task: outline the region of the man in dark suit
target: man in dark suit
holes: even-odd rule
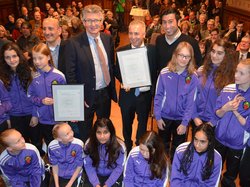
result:
[[[111,107],[111,99],[113,99],[116,103],[117,99],[115,88],[115,81],[113,73],[114,61],[114,46],[112,37],[100,32],[101,26],[103,22],[103,11],[98,5],[89,5],[84,7],[82,12],[83,20],[83,24],[86,30],[86,31],[68,40],[68,41],[65,47],[66,75],[67,82],[70,84],[84,84],[85,114],[85,122],[79,122],[78,128],[79,128],[80,137],[83,141],[87,140],[93,121],[94,112],[98,118],[103,118],[101,117],[109,118]]]
[[[241,40],[243,36],[244,38],[245,32],[243,30],[244,22],[238,22],[236,25],[236,30],[232,32],[229,36],[229,39],[228,40],[234,44],[235,46],[239,45],[237,44],[240,43]]]
[[[43,33],[47,44],[51,52],[53,60],[55,67],[65,74],[66,72],[66,70],[64,58],[65,51],[64,53],[65,42],[61,40],[61,38],[60,36],[62,31],[58,20],[54,18],[45,18],[43,22]]]
[[[135,88],[124,87],[123,84],[120,71],[118,58],[117,57],[116,70],[116,78],[120,81],[121,85],[119,97],[119,103],[121,110],[123,126],[123,134],[128,154],[131,149],[133,145],[131,138],[132,132],[132,126],[135,115],[136,112],[137,116],[138,122],[138,127],[136,137],[136,145],[138,145],[140,137],[146,132],[147,128],[147,124],[149,113],[151,108],[151,104],[153,92],[154,84],[156,81],[156,63],[155,48],[153,45],[149,45],[145,46],[144,43],[145,35],[146,31],[146,27],[144,22],[135,20],[130,23],[129,28],[129,34],[130,44],[122,47],[116,51],[119,51],[131,50],[131,53],[134,52],[130,49],[144,47],[148,48],[147,49],[147,57],[148,59],[151,78],[152,86],[146,86]]]
[[[248,58],[250,58],[250,54],[249,50],[250,46],[250,38],[248,36],[244,36],[241,40],[241,42],[239,44],[239,51],[237,51],[237,56],[239,60],[239,61],[244,60]]]

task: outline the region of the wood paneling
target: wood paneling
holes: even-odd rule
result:
[[[15,14],[17,13],[16,5],[16,1],[14,0],[0,0],[0,24],[3,24],[3,26],[6,22],[7,24],[8,16],[10,13],[14,13],[16,17],[19,14]]]
[[[243,21],[244,23],[244,31],[250,31],[250,11],[243,10],[228,6],[224,8],[223,24],[224,28],[227,28],[229,24],[229,22],[233,19],[235,19],[239,21]]]

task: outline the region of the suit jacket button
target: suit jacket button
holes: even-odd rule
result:
[[[97,77],[93,76],[94,79]]]

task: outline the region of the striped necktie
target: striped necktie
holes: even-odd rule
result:
[[[101,48],[99,44],[99,42],[97,38],[95,38],[94,41],[95,41],[98,54],[98,57],[100,62],[101,68],[104,78],[104,80],[107,86],[109,85],[111,78],[110,80],[110,75],[108,70],[108,66],[105,60],[105,58]]]

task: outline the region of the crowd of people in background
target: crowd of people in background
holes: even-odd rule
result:
[[[250,32],[244,30],[244,23],[239,20],[229,20],[227,28],[223,28],[222,18],[223,16],[222,1],[215,0],[213,5],[209,0],[197,1],[189,0],[185,2],[176,0],[136,0],[131,3],[138,7],[148,9],[144,22],[133,17],[126,29],[124,22],[125,0],[114,0],[115,10],[104,10],[98,5],[83,5],[82,1],[72,1],[71,5],[63,7],[57,2],[53,8],[47,1],[44,11],[35,6],[32,11],[23,5],[20,9],[22,14],[17,18],[12,14],[8,15],[8,22],[0,27],[0,142],[3,148],[0,158],[0,167],[1,175],[6,185],[27,187],[68,186],[121,187],[124,183],[125,187],[140,186],[151,187],[168,186],[211,186],[234,187],[238,173],[241,187],[248,187],[250,183],[250,120]],[[54,118],[52,84],[84,84],[84,121],[56,122]],[[151,81],[151,85],[132,88],[125,86],[122,78],[119,59],[116,52],[131,50],[145,47]],[[121,110],[123,140],[118,137],[110,117],[111,109],[111,100],[118,102]],[[152,110],[158,128],[157,132],[147,130],[148,118]],[[127,31],[129,43],[119,47],[120,40],[119,33]],[[137,114],[138,125],[135,142],[131,139],[133,122]],[[119,82],[119,98],[116,93],[116,78]],[[223,165],[225,161],[224,173],[222,175]],[[95,115],[97,120],[93,122]]]

